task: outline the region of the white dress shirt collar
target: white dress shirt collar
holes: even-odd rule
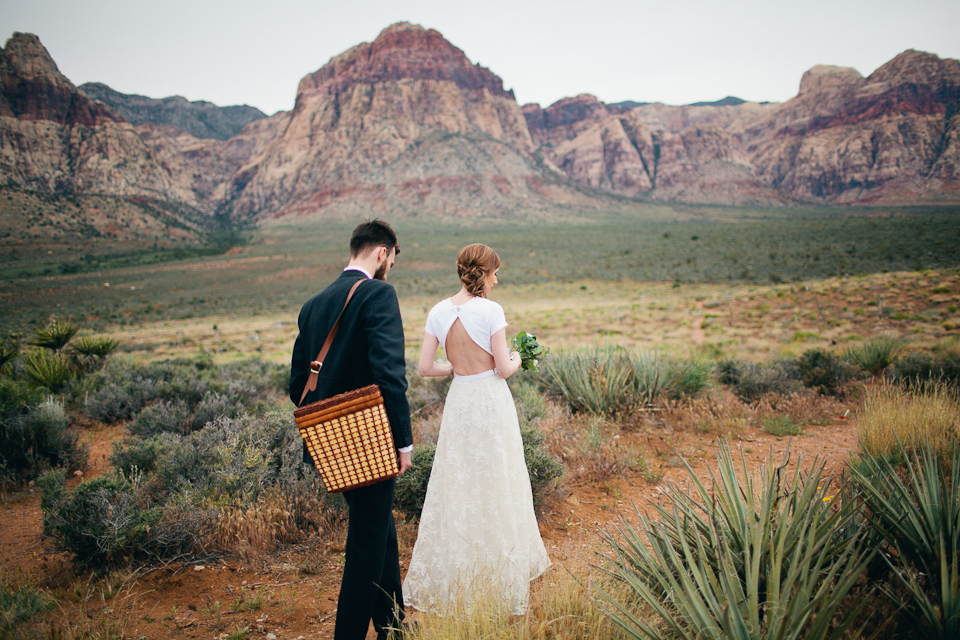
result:
[[[349,266],[344,269],[344,272],[353,270],[358,271],[365,275],[368,279],[372,279],[372,275],[363,268],[358,266]]]

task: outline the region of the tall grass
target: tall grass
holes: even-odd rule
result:
[[[859,443],[869,455],[876,457],[896,457],[901,450],[900,444],[915,440],[918,436],[942,455],[949,456],[960,432],[960,402],[955,394],[942,385],[933,386],[928,393],[917,393],[892,385],[882,385],[867,391],[857,426]]]
[[[740,476],[726,443],[717,447],[717,471],[710,470],[711,489],[705,485],[688,464],[690,492],[672,486],[668,495],[674,506],[654,505],[661,519],[654,521],[638,511],[639,531],[625,521],[604,538],[612,553],[611,572],[629,588],[630,598],[609,594],[604,597],[612,619],[634,638],[730,639],[811,640],[840,638],[852,626],[867,600],[850,607],[845,601],[865,569],[870,553],[864,549],[859,533],[849,527],[853,511],[846,505],[831,510],[829,487],[822,462],[788,473],[789,448],[780,464],[771,457],[761,469],[758,483],[748,472]],[[654,609],[667,630],[655,626],[637,615],[634,599]],[[738,466],[748,468],[742,455]]]
[[[478,639],[547,640],[574,638],[578,640],[624,640],[631,637],[614,624],[597,604],[597,591],[592,582],[589,568],[573,566],[571,571],[562,573],[553,569],[533,584],[528,612],[523,616],[513,616],[502,605],[496,593],[489,590],[478,592],[474,590],[471,598],[459,598],[441,615],[421,613],[416,614],[417,624],[412,632],[403,636],[408,640],[474,640]],[[623,593],[621,585],[610,583],[602,587],[608,592]]]

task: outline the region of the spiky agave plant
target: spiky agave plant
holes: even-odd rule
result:
[[[879,375],[893,363],[899,352],[903,349],[904,341],[897,336],[885,334],[870,338],[862,344],[848,347],[841,354],[842,358],[873,375]]]
[[[799,463],[793,473],[788,472],[789,448],[780,465],[771,456],[761,470],[759,486],[749,473],[739,477],[727,444],[721,440],[717,448],[718,471],[709,470],[713,488],[708,490],[684,460],[692,488],[687,493],[672,485],[668,494],[673,506],[654,505],[661,519],[654,521],[639,513],[639,531],[624,521],[603,539],[612,551],[610,572],[626,584],[635,596],[655,611],[668,630],[669,637],[696,639],[836,640],[855,622],[867,601],[865,597],[851,607],[845,600],[875,552],[865,550],[860,534],[851,526],[853,510],[847,503],[831,509],[831,494],[822,461],[802,473]],[[614,621],[635,638],[665,639],[664,632],[639,619],[629,601],[603,593],[605,609]],[[748,468],[741,453],[742,468]]]
[[[36,346],[59,352],[71,341],[80,328],[74,323],[70,321],[64,321],[53,319],[46,326],[38,328],[34,330],[34,337],[30,344]]]
[[[21,357],[27,376],[36,384],[46,388],[53,392],[57,391],[74,375],[74,370],[68,358],[61,353],[54,353],[43,349],[27,350]]]
[[[119,344],[116,340],[106,337],[89,336],[85,335],[79,337],[70,344],[71,348],[78,353],[87,356],[94,356],[103,358],[109,355],[116,349]]]
[[[597,346],[576,348],[556,353],[544,367],[544,371],[539,376],[540,383],[547,391],[560,396],[575,410],[599,414],[611,415],[630,408],[636,401],[632,379],[632,367],[624,350],[618,347]]]
[[[876,456],[863,449],[861,453],[861,464],[851,466],[853,488],[866,507],[864,512],[868,522],[884,541],[887,553],[883,555],[912,598],[913,610],[927,628],[927,638],[960,638],[960,496],[960,442],[955,440],[945,456],[926,439],[908,444],[898,440],[898,454],[892,458],[903,461],[902,473],[888,456]]]

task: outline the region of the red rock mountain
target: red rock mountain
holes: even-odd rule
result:
[[[733,99],[697,106],[627,103],[608,105],[585,93],[543,108],[534,104],[521,108],[494,72],[473,63],[435,30],[400,22],[384,30],[373,42],[356,45],[301,80],[292,110],[256,120],[228,140],[201,139],[167,125],[145,123],[134,127],[103,103],[91,99],[66,79],[35,36],[15,33],[0,52],[0,187],[53,194],[98,194],[113,197],[161,200],[198,212],[222,212],[243,220],[288,216],[449,216],[530,215],[629,206],[630,198],[699,203],[785,205],[800,203],[914,204],[924,202],[960,202],[960,62],[909,50],[865,78],[852,69],[818,66],[804,74],[797,97],[782,104],[741,103]]]

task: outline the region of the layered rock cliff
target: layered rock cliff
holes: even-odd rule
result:
[[[153,154],[131,125],[105,105],[90,99],[63,76],[37,37],[30,34],[15,33],[0,52],[0,185],[47,193],[93,194],[170,200],[203,209],[205,203],[191,188],[175,179],[169,168]]]
[[[470,63],[465,54],[433,30],[401,22],[384,30],[372,43],[363,43],[337,56],[300,82],[294,107],[279,134],[265,148],[262,154],[240,169],[225,191],[227,205],[239,216],[300,214],[359,209],[404,211],[410,214],[483,215],[513,211],[522,206],[535,210],[539,203],[566,203],[588,198],[534,161],[534,145],[522,113],[511,92],[503,88],[502,80],[485,68]]]
[[[249,123],[267,116],[258,109],[245,105],[220,107],[207,101],[190,101],[180,96],[157,99],[139,95],[120,93],[101,83],[85,83],[78,88],[86,95],[107,105],[128,122],[136,126],[150,124],[160,127],[172,126],[199,139],[226,140],[238,134]]]

